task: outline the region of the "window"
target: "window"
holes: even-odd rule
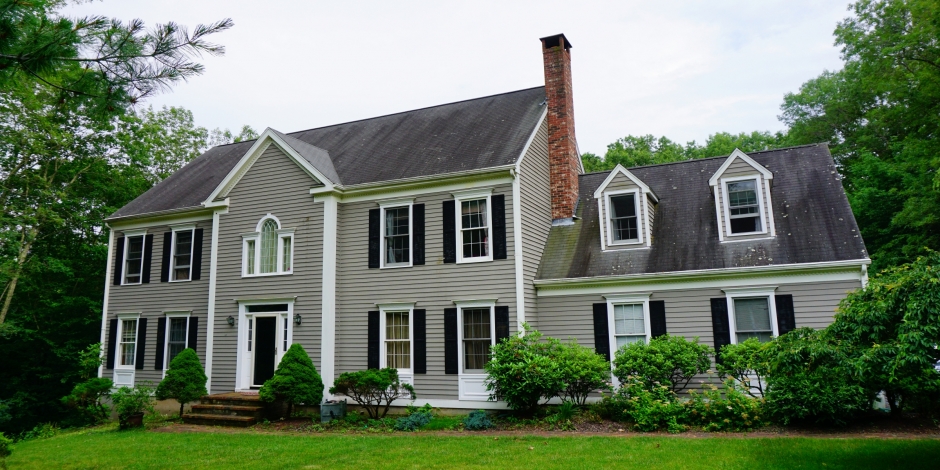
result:
[[[492,327],[491,308],[472,308],[462,310],[463,356],[464,370],[482,370],[490,358],[490,348],[492,344]]]
[[[140,284],[142,274],[144,243],[144,235],[128,236],[126,238],[125,251],[124,284]]]
[[[119,356],[117,367],[126,367],[131,368],[135,365],[137,330],[137,318],[131,319],[123,319],[119,320],[120,330],[117,334],[119,342],[118,347]]]
[[[489,215],[487,209],[489,198],[464,201],[459,201],[460,221],[459,246],[458,250],[461,255],[462,260],[477,259],[490,259],[490,242]]]
[[[382,208],[384,224],[383,243],[383,263],[385,267],[398,266],[411,266],[411,231],[410,227],[411,213],[411,205],[403,207]]]
[[[756,338],[761,342],[767,342],[771,340],[774,334],[768,297],[759,297],[757,298],[734,298],[733,303],[734,321],[736,338],[736,342],[739,343],[751,338]]]
[[[407,312],[385,312],[385,358],[386,362],[385,367],[400,369],[411,369],[411,341],[410,314]]]
[[[614,334],[617,349],[635,342],[645,343],[647,338],[646,325],[643,304],[618,304],[613,306],[614,320]]]
[[[610,219],[612,239],[613,242],[624,241],[639,241],[639,234],[636,201],[636,194],[611,195],[609,199]]]
[[[188,228],[180,230],[173,230],[172,263],[171,272],[173,281],[187,281],[191,279],[191,267],[193,248],[193,238],[194,228]]]
[[[280,228],[280,222],[273,216],[269,214],[258,224],[256,232],[243,234],[243,276],[288,274],[292,273],[293,249],[293,240],[294,230]]]
[[[731,181],[726,183],[726,189],[728,200],[728,213],[731,234],[738,234],[758,232],[762,231],[760,202],[758,196],[758,184],[756,179],[752,180]]]
[[[188,329],[188,316],[174,316],[172,317],[167,317],[168,327],[167,326],[166,363],[165,368],[168,368],[173,359],[187,347]]]

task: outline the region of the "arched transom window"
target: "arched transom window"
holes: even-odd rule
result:
[[[259,223],[255,232],[243,235],[243,276],[287,274],[292,273],[293,247],[293,238],[294,230],[282,228],[280,222],[275,216],[268,214]]]

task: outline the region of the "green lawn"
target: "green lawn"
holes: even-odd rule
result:
[[[800,438],[695,438],[666,436],[620,437],[564,436],[560,437],[512,436],[461,435],[407,434],[386,435],[340,434],[282,435],[262,433],[164,433],[137,431],[92,430],[19,443],[7,463],[9,468],[281,468],[517,468],[685,468],[694,469],[739,468],[749,470],[771,468],[797,469],[801,468],[850,469],[869,468],[936,469],[940,460],[940,440],[822,439]]]

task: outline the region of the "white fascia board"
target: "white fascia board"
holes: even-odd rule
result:
[[[658,202],[658,198],[644,182],[634,175],[621,165],[619,163],[610,173],[594,193],[593,198],[600,198],[604,192],[606,188],[619,173],[625,176],[629,179],[641,189],[644,194],[649,194],[654,198],[654,202]]]
[[[736,148],[709,180],[709,186],[716,186],[719,182],[721,176],[730,166],[736,158],[740,158],[746,162],[749,165],[762,174],[765,179],[769,180],[773,179],[773,173],[755,161],[742,151]]]

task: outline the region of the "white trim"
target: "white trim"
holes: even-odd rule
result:
[[[121,285],[139,285],[143,284],[143,280],[144,274],[143,267],[146,261],[146,243],[147,229],[128,230],[122,232],[124,240],[122,258]],[[127,256],[129,249],[129,238],[142,237],[141,255],[140,264],[141,265],[138,282],[127,282]]]
[[[466,300],[453,300],[453,303],[459,308],[473,308],[494,307],[498,299],[492,299]]]
[[[387,313],[392,313],[405,312],[408,314],[409,342],[409,361],[411,364],[411,368],[405,369],[397,369],[401,380],[406,383],[414,386],[414,362],[415,358],[414,343],[414,303],[391,303],[389,304],[377,304],[380,310],[379,319],[379,342],[380,368],[388,367],[386,349]]]
[[[108,261],[106,265],[106,271],[103,302],[102,305],[102,317],[100,339],[100,344],[102,349],[106,348],[106,334],[108,322],[107,320],[109,303],[110,287],[113,281],[113,272],[112,267],[116,260],[114,258],[114,250],[115,230],[106,224],[104,225],[109,230],[108,251]],[[99,378],[103,377],[104,363],[99,365],[97,375]]]
[[[517,168],[512,187],[513,236],[513,249],[515,276],[517,334],[523,332],[523,325],[526,321],[525,308],[524,273],[524,262],[523,241],[521,216],[521,173]],[[524,153],[534,137],[534,133],[524,149]],[[519,162],[520,164],[523,157],[521,156]]]
[[[182,312],[178,311],[173,312],[165,312],[163,318],[158,318],[158,321],[165,321],[164,340],[163,348],[164,354],[164,361],[162,375],[165,379],[166,372],[171,361],[169,357],[169,342],[171,318],[186,318],[185,348],[191,347],[188,343],[189,338],[189,334],[191,311]]]
[[[465,373],[463,364],[464,350],[463,321],[463,309],[477,309],[488,308],[490,313],[490,334],[491,348],[495,343],[495,299],[482,299],[480,300],[453,301],[457,305],[458,373],[458,399],[466,401],[489,401],[490,394],[485,389],[485,380],[487,376],[485,373]]]
[[[378,201],[379,206],[383,208],[390,207],[388,208],[400,207],[409,205],[413,205],[416,198],[414,197],[404,197],[402,198],[388,199],[386,200]]]
[[[728,288],[722,289],[726,296],[727,308],[729,317],[730,333],[730,340],[731,344],[737,344],[737,334],[734,307],[734,299],[739,298],[767,298],[772,333],[772,337],[777,337],[779,334],[775,304],[775,291],[778,286],[759,286],[761,287],[733,288]]]
[[[264,317],[276,317],[278,322],[275,326],[275,343],[277,351],[275,355],[275,367],[279,364],[290,345],[293,344],[293,331],[294,299],[257,299],[238,302],[237,338],[236,371],[235,391],[249,390],[256,385],[253,384],[254,350],[247,352],[248,333],[248,318],[252,319]],[[268,305],[270,304],[284,304],[288,306],[285,311],[248,313],[247,307],[257,305]],[[287,347],[284,347],[284,342],[281,332],[283,331],[281,321],[286,322],[282,325],[287,326]],[[256,324],[252,332],[256,332],[257,328]]]
[[[760,173],[766,180],[773,180],[773,173],[755,161],[742,151],[736,148],[709,180],[709,185],[714,186],[718,183],[719,179],[730,166],[735,158],[740,158]]]
[[[719,188],[717,184],[713,188],[714,192],[715,206],[716,210],[716,214],[719,218],[718,225],[717,225],[719,241],[722,242],[724,241],[724,232],[722,220],[722,214],[721,203],[719,195]]]
[[[618,163],[608,176],[595,191],[593,195],[594,199],[601,197],[601,195],[605,193],[606,187],[615,179],[617,175],[624,175],[634,183],[642,192],[651,194],[654,199],[654,202],[658,202],[658,198],[646,184],[628,170]]]
[[[609,295],[605,296],[607,305],[608,329],[608,338],[611,363],[613,363],[617,349],[616,334],[614,317],[614,307],[617,305],[632,305],[641,304],[643,312],[644,321],[645,339],[647,345],[651,339],[650,317],[649,304],[651,293],[637,293],[632,295]]]
[[[136,377],[137,359],[140,334],[140,318],[141,314],[139,313],[122,313],[117,315],[117,327],[115,333],[115,347],[114,356],[115,360],[113,372],[113,380],[115,387],[120,386],[134,386]],[[135,324],[134,350],[133,365],[121,365],[123,350],[122,345],[123,321],[134,320]]]
[[[481,189],[453,192],[455,203],[455,228],[457,264],[485,262],[493,261],[493,232],[492,214],[493,208],[491,200],[492,188]],[[462,232],[463,234],[462,217],[462,203],[466,200],[479,200],[483,198],[486,202],[487,232],[487,256],[464,258],[463,253]]]
[[[217,276],[218,252],[218,235],[220,223],[220,215],[228,212],[226,208],[213,212],[213,220],[210,253],[210,266],[208,295],[207,318],[206,356],[205,372],[208,378],[206,387],[210,394],[211,390],[214,338],[214,325]]]
[[[638,188],[636,189],[621,190],[605,192],[604,197],[605,203],[604,222],[606,226],[607,238],[610,242],[609,247],[615,247],[637,245],[644,245],[644,230],[641,229],[640,223],[642,222],[648,226],[648,220],[641,220],[648,219],[645,208],[645,200],[643,201],[644,205],[644,210],[639,210],[641,190]],[[633,193],[636,212],[637,226],[637,240],[617,240],[613,237],[612,228],[610,221],[611,209],[611,196],[620,196]]]
[[[206,207],[196,206],[166,211],[160,211],[134,215],[120,218],[110,218],[105,221],[116,231],[128,230],[172,224],[194,223],[196,222],[210,220],[212,216],[212,212],[206,208],[228,206],[228,199],[214,203],[212,206],[207,205]]]
[[[258,277],[292,275],[294,273],[293,268],[295,247],[294,228],[284,228],[278,218],[270,213],[268,213],[259,220],[256,226],[256,231],[240,234],[242,238],[242,248],[241,277]],[[273,220],[276,224],[276,246],[275,271],[268,273],[261,273],[262,232],[263,224],[269,220]],[[248,242],[254,242],[255,249],[253,263],[255,273],[248,273]],[[290,269],[284,271],[284,239],[290,239]]]
[[[193,224],[187,224],[185,225],[170,225],[171,231],[170,263],[168,275],[169,282],[188,282],[192,280],[193,257],[195,244],[195,234],[196,226]],[[190,263],[188,269],[189,276],[185,279],[175,279],[176,263],[176,255],[177,233],[189,231],[191,235],[190,252]]]
[[[868,281],[868,265],[866,264],[862,264],[861,267],[862,274],[861,277],[862,288],[864,289],[867,287]]]
[[[725,237],[743,237],[761,234],[770,234],[771,238],[774,236],[770,230],[767,218],[767,212],[764,201],[764,185],[761,177],[754,175],[742,176],[725,178],[721,178],[720,183],[723,199],[724,228],[726,229]],[[755,191],[758,201],[759,214],[758,215],[761,225],[761,230],[752,232],[732,233],[730,224],[731,220],[730,211],[730,202],[728,194],[728,183],[749,180],[755,181],[757,187]]]
[[[389,302],[387,303],[376,303],[375,306],[381,310],[397,311],[413,310],[416,302]]]
[[[324,203],[323,230],[323,250],[321,298],[321,356],[320,373],[324,383],[324,399],[330,399],[329,388],[332,387],[335,375],[336,307],[337,238],[337,230],[338,202],[336,196],[330,195],[321,197]]]
[[[413,239],[414,225],[413,212],[414,198],[404,198],[385,202],[380,204],[380,269],[389,269],[413,267],[413,255],[414,244]],[[408,207],[408,252],[409,256],[407,262],[403,262],[391,264],[386,264],[386,245],[387,228],[386,225],[386,213],[387,209],[394,209]]]

